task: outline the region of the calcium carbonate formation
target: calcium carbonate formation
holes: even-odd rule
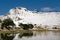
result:
[[[25,8],[21,7],[17,7],[12,9],[11,9],[5,17],[6,18],[11,18],[14,22],[16,25],[16,27],[19,27],[18,24],[19,26],[19,23],[28,24],[32,24],[35,25],[33,24],[39,25],[43,25],[41,26],[46,25],[47,25],[51,27],[54,25],[60,25],[60,12],[36,12],[28,10]],[[3,19],[4,19],[4,18],[3,17]]]

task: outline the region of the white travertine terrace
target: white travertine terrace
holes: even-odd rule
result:
[[[54,25],[59,25],[60,23],[60,12],[36,12],[30,11],[25,8],[21,7],[18,7],[14,8],[9,11],[9,15],[6,15],[13,20],[17,27],[18,27],[19,23],[28,24],[33,24],[42,25],[40,24],[44,25],[47,25],[51,27]]]

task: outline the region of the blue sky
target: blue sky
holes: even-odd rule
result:
[[[60,12],[60,0],[0,0],[0,15],[7,13],[11,8],[19,7],[22,6],[20,7],[25,7],[30,10],[32,10],[36,9],[40,11],[52,11],[56,12],[56,11]]]

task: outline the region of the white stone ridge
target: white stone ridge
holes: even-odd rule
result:
[[[51,27],[54,25],[60,25],[60,12],[36,12],[30,11],[25,8],[21,7],[18,7],[14,8],[9,11],[9,15],[6,15],[13,20],[16,25],[17,28],[19,24],[19,23],[28,24],[33,24],[42,25],[40,24],[44,25],[47,25]]]

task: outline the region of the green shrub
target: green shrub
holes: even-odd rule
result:
[[[0,24],[2,22],[1,18],[0,20]]]
[[[3,24],[2,22],[1,26],[2,30],[4,27],[8,29],[11,28],[8,26],[14,26],[15,25],[11,19],[10,18],[8,19],[3,20]]]
[[[32,29],[33,27],[33,25],[31,24],[24,24],[20,23],[19,26],[25,30]]]

